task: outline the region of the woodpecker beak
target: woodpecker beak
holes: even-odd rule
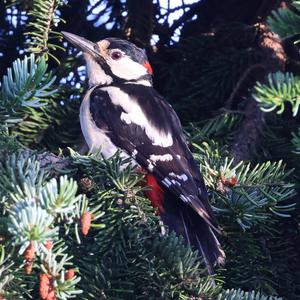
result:
[[[97,49],[97,45],[94,43],[84,38],[74,34],[67,32],[63,31],[61,32],[65,38],[77,48],[84,52],[84,53],[88,53],[94,55],[99,56],[99,54],[96,49]]]

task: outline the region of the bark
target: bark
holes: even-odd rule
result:
[[[245,108],[245,117],[240,126],[240,128],[236,136],[232,145],[231,153],[237,163],[242,160],[251,160],[256,154],[259,145],[262,141],[262,135],[268,114],[261,111],[256,101],[250,95],[248,98],[247,104]],[[269,30],[265,24],[257,24],[260,33],[259,44],[259,49],[262,55],[262,63],[265,68],[261,68],[261,74],[258,74],[258,78],[263,77],[259,80],[263,82],[267,80],[267,74],[279,71],[285,71],[286,56],[281,42],[278,36]]]
[[[72,159],[70,158],[61,157],[54,154],[52,153],[46,152],[38,155],[38,159],[42,168],[50,170],[55,170],[59,171],[64,169],[70,166]]]

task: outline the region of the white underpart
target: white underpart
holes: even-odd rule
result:
[[[166,134],[157,129],[156,127],[151,125],[148,120],[141,108],[135,100],[130,97],[120,89],[116,87],[111,86],[102,88],[103,91],[107,91],[113,104],[121,106],[125,112],[121,113],[121,120],[128,124],[132,123],[140,126],[144,129],[147,136],[152,141],[153,145],[157,145],[163,147],[168,147],[173,144],[173,140],[171,134],[169,133]]]
[[[174,177],[185,182],[186,181],[188,180],[188,176],[185,174],[184,173],[180,175],[178,175],[173,172],[172,172],[168,174],[170,175],[168,176]]]
[[[91,88],[86,94],[82,102],[80,109],[80,122],[82,131],[85,139],[88,145],[90,150],[95,153],[101,152],[105,158],[108,158],[115,154],[118,149],[112,142],[108,136],[107,136],[105,131],[97,127],[91,116],[90,111],[90,95],[94,88]],[[125,153],[122,153],[125,159],[129,156]]]
[[[118,49],[118,51],[122,52],[123,53],[123,57],[122,58],[118,60],[113,60],[109,55],[106,60],[106,61],[110,68],[113,74],[123,79],[128,80],[134,80],[139,78],[142,76],[147,74],[147,70],[144,66],[139,63],[134,61],[126,55],[125,56],[124,52]],[[114,49],[110,51],[115,51],[115,49]]]
[[[89,86],[91,87],[96,85],[109,84],[113,81],[111,76],[107,75],[101,67],[93,58],[90,54],[84,53],[84,58],[85,56],[86,62],[87,73],[89,80]]]
[[[171,161],[173,160],[173,156],[171,154],[157,155],[153,155],[155,154],[151,155],[150,156],[150,160],[155,161],[153,162],[160,161]]]

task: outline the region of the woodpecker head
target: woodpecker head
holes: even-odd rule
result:
[[[145,51],[139,48],[130,42],[116,38],[107,38],[95,43],[92,42],[84,38],[68,32],[62,32],[62,33],[66,39],[83,52],[86,61],[89,84],[91,86],[102,84],[109,84],[115,81],[130,81],[150,85],[152,84],[152,70],[147,58]]]

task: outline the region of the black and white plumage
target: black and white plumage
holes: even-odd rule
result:
[[[194,245],[203,257],[211,274],[215,263],[223,263],[225,256],[215,235],[218,228],[208,201],[207,192],[202,177],[189,149],[178,117],[170,105],[152,88],[151,69],[144,51],[126,41],[114,38],[107,38],[97,43],[93,43],[79,36],[69,33],[63,33],[68,40],[83,51],[86,61],[90,87],[81,105],[80,116],[81,125],[84,136],[89,147],[102,152],[105,157],[111,157],[118,149],[122,150],[125,156],[131,156],[137,164],[149,172],[160,190],[160,199],[155,192],[155,185],[149,199],[159,208],[162,220],[171,229],[182,235],[188,243]]]

